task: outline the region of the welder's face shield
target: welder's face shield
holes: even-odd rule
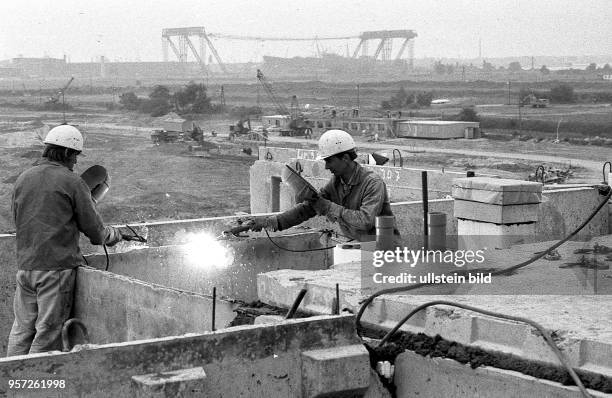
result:
[[[99,165],[94,165],[89,168],[81,174],[81,178],[85,181],[88,186],[90,190],[92,199],[95,203],[99,203],[106,194],[110,188],[110,176],[105,168]]]

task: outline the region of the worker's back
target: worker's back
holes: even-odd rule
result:
[[[12,205],[17,237],[17,258],[19,270],[53,270],[73,268],[83,262],[78,246],[79,238],[79,230],[83,230],[93,241],[101,242],[104,226],[93,205],[87,185],[78,176],[59,163],[43,159],[38,164],[21,174],[15,183]]]

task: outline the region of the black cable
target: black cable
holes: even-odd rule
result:
[[[546,329],[536,322],[526,318],[507,315],[495,312],[484,310],[464,304],[456,303],[443,300],[438,300],[423,304],[415,308],[405,317],[391,330],[385,335],[378,345],[379,348],[390,339],[395,332],[416,313],[428,307],[435,305],[444,305],[453,306],[490,316],[525,323],[531,325],[540,332],[556,356],[567,370],[584,397],[589,398],[591,397],[582,383],[580,379],[571,366],[563,354],[556,345],[554,341]]]
[[[138,240],[142,242],[146,242],[146,239],[140,235],[130,226],[126,224],[126,226],[134,235]]]
[[[103,247],[105,252],[106,258],[106,264],[105,271],[108,271],[109,265],[109,256],[106,245],[104,243]]]
[[[274,242],[270,236],[266,228],[263,228],[263,229],[271,243],[279,249],[291,252],[307,252],[318,251],[327,250],[335,248],[335,246],[324,247],[311,249],[291,249],[283,247]]]

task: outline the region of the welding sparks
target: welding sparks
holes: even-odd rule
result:
[[[187,243],[183,246],[189,262],[196,267],[208,269],[223,269],[228,267],[233,263],[234,259],[233,253],[231,249],[226,247],[210,233],[207,232],[191,233],[186,236]]]

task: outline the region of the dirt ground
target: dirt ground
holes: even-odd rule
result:
[[[120,112],[70,113],[65,118],[86,132],[86,157],[80,158],[75,171],[80,173],[96,163],[107,168],[112,178],[111,189],[98,207],[106,223],[129,223],[231,215],[237,212],[249,212],[249,168],[257,158],[257,142],[230,144],[224,136],[233,120],[216,119],[206,122],[204,128],[209,150],[204,152],[189,151],[188,143],[154,145],[150,139],[150,133],[156,122],[154,118]],[[475,170],[507,177],[524,179],[542,163],[563,169],[571,163],[574,170],[573,182],[597,182],[601,180],[601,165],[609,158],[610,148],[518,140],[495,140],[482,138],[477,140],[430,141],[405,139],[390,140],[375,144],[361,141],[358,146],[364,150],[380,150],[398,148],[403,152],[404,166],[444,168],[448,170]],[[42,150],[43,123],[53,125],[61,123],[62,113],[40,113],[10,108],[0,108],[0,233],[13,230],[10,213],[10,199],[13,184],[19,174],[39,158]],[[270,145],[290,147],[315,147],[316,140],[307,141],[302,138],[284,139],[273,137]],[[222,135],[213,139],[209,134],[213,129]],[[251,148],[253,155],[247,155],[242,149]],[[554,162],[543,160],[545,156],[553,157]]]

